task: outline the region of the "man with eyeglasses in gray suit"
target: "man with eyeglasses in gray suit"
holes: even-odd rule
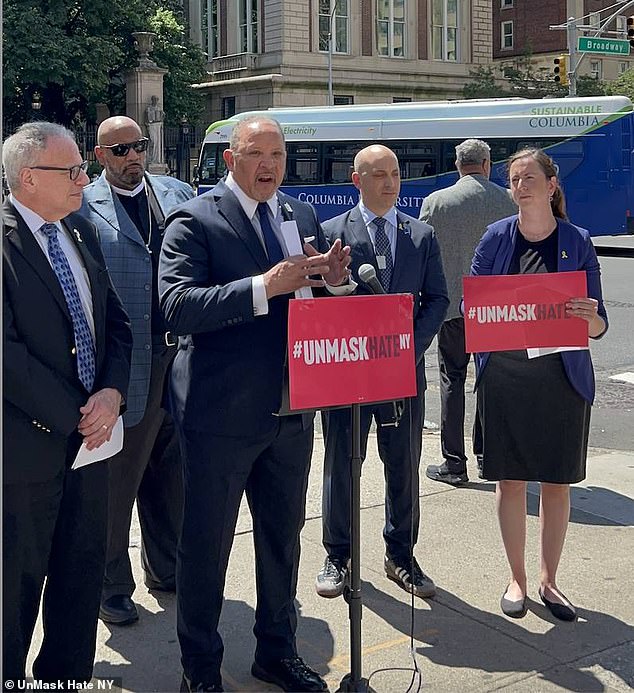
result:
[[[131,598],[135,587],[128,550],[132,508],[136,497],[142,538],[141,556],[146,587],[157,590],[174,591],[176,550],[182,515],[182,471],[177,438],[172,418],[162,406],[164,382],[176,349],[168,334],[158,303],[157,276],[165,216],[179,204],[193,197],[193,191],[186,183],[167,176],[149,175],[146,171],[146,157],[149,142],[135,121],[122,115],[105,119],[98,128],[95,154],[104,171],[99,179],[85,188],[83,211],[97,227],[102,248],[112,280],[130,317],[133,333],[133,353],[125,425],[124,449],[109,462],[109,520],[108,549],[100,616],[107,623],[123,626],[138,621],[138,612]]]

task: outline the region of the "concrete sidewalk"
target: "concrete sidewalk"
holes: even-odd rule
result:
[[[424,689],[436,692],[509,690],[514,691],[630,691],[634,686],[634,453],[590,449],[587,480],[572,489],[573,511],[558,581],[579,609],[579,620],[572,624],[555,621],[538,600],[538,500],[532,487],[529,502],[527,557],[531,603],[527,617],[518,621],[504,617],[498,603],[507,582],[508,572],[496,520],[493,483],[478,482],[474,464],[469,471],[475,481],[459,489],[430,481],[424,475],[425,466],[439,460],[439,434],[424,435],[424,459],[421,465],[421,532],[416,554],[424,570],[432,576],[439,589],[436,599],[415,602],[413,651]],[[409,597],[383,575],[383,471],[371,439],[362,479],[363,672],[376,692],[408,692],[412,674],[413,658],[409,647],[412,613]],[[141,579],[139,529],[135,518],[131,550],[138,585],[134,598],[139,605],[140,622],[122,629],[100,623],[95,677],[120,679],[126,691],[178,691],[181,674],[178,643],[175,632],[175,597],[160,593],[148,593]],[[297,601],[300,613],[298,635],[300,655],[324,675],[333,692],[349,669],[349,629],[347,605],[342,599],[326,600],[316,596],[313,585],[324,556],[321,544],[321,463],[324,447],[318,434],[310,480]],[[243,506],[229,569],[221,630],[225,643],[223,677],[226,691],[277,691],[249,676],[255,643],[252,633],[255,601],[254,570],[250,516]]]

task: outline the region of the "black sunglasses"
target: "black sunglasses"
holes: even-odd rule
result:
[[[128,143],[123,143],[111,145],[97,145],[102,149],[109,149],[115,157],[126,157],[131,148],[137,153],[142,153],[146,151],[148,147],[149,141],[148,137],[144,137],[136,142]]]
[[[49,171],[63,171],[68,172],[71,181],[75,181],[79,176],[81,171],[85,172],[87,171],[89,162],[84,160],[82,163],[69,167],[40,166],[32,166],[27,168],[33,169]]]

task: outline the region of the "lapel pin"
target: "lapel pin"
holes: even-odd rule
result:
[[[82,243],[82,239],[80,234],[78,230],[74,228],[73,227],[73,232],[78,243]]]
[[[562,250],[561,254],[561,258],[564,259],[568,259],[568,256],[566,250]]]
[[[290,214],[294,213],[293,212],[292,208],[289,202],[285,202],[284,205],[285,210]]]
[[[409,221],[399,221],[398,227],[399,231],[403,232],[404,234],[409,236],[410,234]]]

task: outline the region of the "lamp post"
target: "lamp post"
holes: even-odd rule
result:
[[[189,183],[189,141],[190,125],[187,120],[186,116],[182,115],[180,122],[180,143],[179,148],[180,154],[178,157],[178,178],[183,181]]]
[[[333,4],[329,19],[328,50],[328,105],[330,106],[334,105],[333,84],[332,68],[333,58],[333,31],[334,17],[336,9],[336,0],[331,0]]]
[[[38,121],[40,112],[42,105],[42,99],[40,94],[37,90],[33,92],[31,99],[31,107],[33,114],[33,119]]]

